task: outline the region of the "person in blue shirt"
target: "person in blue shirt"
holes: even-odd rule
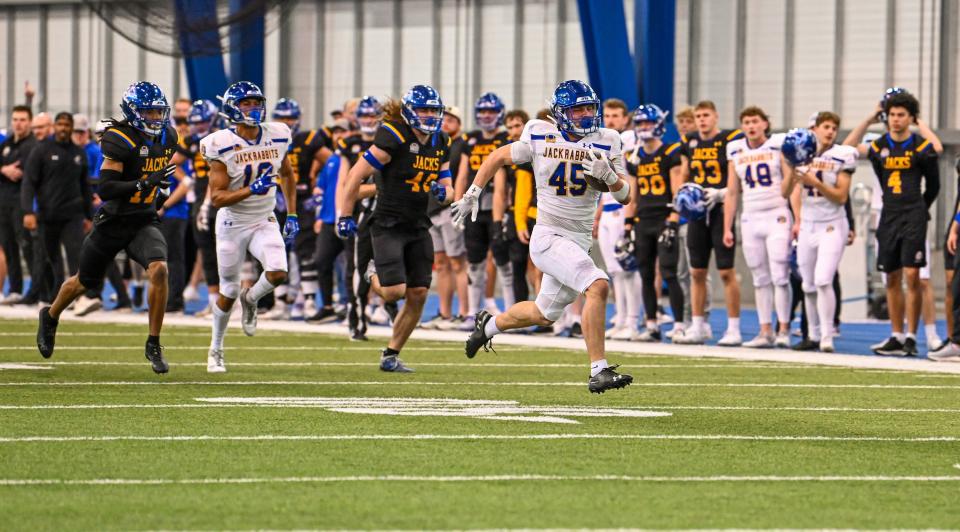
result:
[[[170,188],[170,195],[166,197],[158,195],[158,215],[161,220],[161,230],[167,243],[168,253],[167,261],[168,267],[169,291],[166,313],[177,312],[182,312],[184,308],[183,291],[185,287],[186,277],[185,253],[186,249],[186,233],[189,223],[190,207],[186,199],[187,193],[192,186],[192,179],[178,170],[172,178],[173,183]]]
[[[336,321],[345,318],[335,311],[333,305],[333,284],[335,262],[340,253],[344,251],[344,241],[337,237],[335,230],[337,222],[336,203],[336,191],[341,159],[339,151],[328,159],[318,175],[314,196],[314,203],[319,206],[314,226],[316,234],[316,261],[320,291],[323,305],[310,320],[321,323]],[[339,141],[348,134],[349,125],[342,119],[335,122],[331,128],[334,146],[338,145]]]

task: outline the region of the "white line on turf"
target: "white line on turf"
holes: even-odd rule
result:
[[[444,382],[438,381],[291,381],[287,380],[273,381],[171,381],[155,380],[153,381],[72,381],[50,382],[0,382],[0,387],[25,387],[36,386],[40,387],[83,386],[254,386],[292,385],[313,386],[386,386],[390,385],[405,386],[478,386],[515,387],[584,386],[586,382],[509,382],[459,381]],[[778,388],[823,389],[924,390],[960,390],[960,385],[902,385],[880,384],[831,384],[809,383],[645,383],[633,381],[632,387],[703,388]]]
[[[889,476],[883,475],[861,476],[828,475],[774,476],[737,476],[733,475],[715,476],[642,476],[618,475],[550,475],[526,474],[519,475],[436,476],[398,475],[287,477],[192,478],[168,479],[155,478],[151,479],[116,478],[86,479],[0,479],[0,486],[72,485],[91,486],[114,485],[190,485],[237,484],[323,483],[360,482],[419,482],[438,483],[513,482],[517,481],[538,482],[616,481],[625,482],[670,483],[739,482],[952,482],[960,482],[960,475],[940,476]]]
[[[470,434],[457,435],[427,434],[403,435],[347,435],[246,435],[224,436],[213,435],[149,436],[122,435],[106,436],[36,436],[0,437],[1,443],[106,442],[141,441],[149,442],[236,441],[375,441],[383,440],[400,441],[410,440],[415,441],[484,440],[501,441],[524,440],[544,441],[559,440],[626,440],[649,441],[745,441],[768,442],[869,442],[892,443],[935,443],[960,441],[960,436],[888,437],[874,436],[772,435],[740,435],[708,434],[704,435],[666,434],[534,434],[508,435]]]
[[[822,369],[827,370],[836,369],[849,370],[845,368],[827,366],[723,363],[715,364],[638,364],[628,363],[621,366],[632,368],[648,368],[719,369]],[[496,363],[472,362],[468,363],[418,362],[416,366],[435,367],[456,367],[460,368],[483,367],[524,368],[586,368],[586,363]],[[307,367],[342,366],[346,367],[379,366],[378,362],[318,362],[231,362],[229,366],[246,367]],[[143,366],[144,362],[122,361],[69,361],[35,362],[26,361],[10,363],[26,366],[21,368],[9,368],[13,369],[32,369],[41,368],[46,369],[51,366]],[[206,362],[171,362],[170,366],[184,366],[206,367]],[[4,363],[0,363],[0,369],[4,369]],[[270,348],[271,352],[277,348]]]
[[[960,413],[960,408],[876,408],[836,407],[752,406],[710,406],[688,405],[647,405],[645,406],[626,406],[617,408],[636,409],[728,411],[789,411],[806,412],[899,413]],[[179,409],[214,408],[319,408],[315,405],[291,405],[251,404],[221,404],[208,403],[204,404],[72,404],[50,405],[0,405],[0,410],[93,410],[126,409]]]

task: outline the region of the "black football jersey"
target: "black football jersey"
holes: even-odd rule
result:
[[[297,198],[304,199],[312,194],[312,184],[310,180],[310,171],[317,152],[321,148],[326,147],[332,151],[333,147],[329,131],[325,128],[301,131],[294,135],[287,153],[297,184]]]
[[[172,126],[168,126],[161,134],[152,139],[134,128],[124,123],[117,123],[105,131],[101,139],[101,147],[104,158],[124,164],[121,181],[128,182],[144,179],[152,173],[164,168],[174,154],[180,142],[178,133]],[[114,199],[104,202],[101,208],[105,213],[115,216],[130,215],[157,215],[154,203],[157,186],[143,191],[138,191],[128,198],[122,199]]]
[[[671,185],[670,176],[671,169],[681,164],[681,143],[663,144],[651,154],[644,153],[642,144],[636,153],[637,159],[627,158],[627,173],[637,179],[637,209],[636,214],[641,218],[651,218],[662,219],[670,215],[671,209],[668,205],[672,202],[674,192]]]
[[[371,141],[364,140],[362,136],[358,135],[354,135],[338,141],[336,148],[337,153],[347,160],[351,167],[355,166],[360,157],[375,143]]]
[[[404,121],[384,121],[375,136],[374,145],[391,156],[391,160],[375,177],[377,188],[377,202],[373,218],[378,225],[386,227],[402,224],[429,227],[430,222],[427,212],[430,184],[437,179],[441,168],[449,159],[450,138],[442,131],[430,135],[425,143],[421,144],[409,126]]]
[[[727,173],[728,167],[726,153],[726,147],[729,142],[744,137],[740,129],[733,130],[722,130],[714,137],[707,139],[701,139],[698,131],[690,136],[681,136],[682,152],[688,160],[691,181],[701,185],[706,188],[725,188],[727,184]]]
[[[482,164],[490,154],[498,148],[510,142],[508,134],[505,130],[497,131],[493,137],[485,138],[481,130],[475,130],[465,134],[464,145],[461,153],[467,156],[467,166],[468,187],[473,181]],[[493,210],[493,192],[494,184],[492,178],[486,186],[480,198],[480,211]]]
[[[193,134],[181,139],[176,151],[185,156],[190,163],[194,174],[194,192],[198,202],[202,203],[205,197],[208,186],[209,168],[209,164],[200,152],[200,142],[204,136]]]
[[[895,142],[887,133],[870,144],[868,151],[868,157],[880,182],[882,190],[883,209],[890,211],[905,211],[919,208],[926,211],[927,206],[924,202],[922,182],[925,176],[939,175],[937,164],[938,156],[931,142],[916,134],[901,142]]]

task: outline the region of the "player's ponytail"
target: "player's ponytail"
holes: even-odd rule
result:
[[[403,122],[402,107],[402,101],[391,98],[385,101],[382,107],[385,121],[399,122]]]

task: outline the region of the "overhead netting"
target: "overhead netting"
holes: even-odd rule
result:
[[[106,23],[111,30],[140,47],[149,51],[173,57],[218,55],[237,50],[256,44],[248,39],[231,39],[231,34],[263,17],[265,35],[269,34],[282,24],[296,0],[248,0],[240,3],[240,7],[231,12],[229,0],[215,0],[216,6],[215,14],[203,14],[210,11],[200,8],[205,2],[181,1],[187,16],[178,17],[173,0],[156,0],[152,1],[132,0],[121,2],[84,0],[84,4]],[[183,42],[189,43],[187,49],[182,46]],[[276,16],[263,16],[271,12]]]

